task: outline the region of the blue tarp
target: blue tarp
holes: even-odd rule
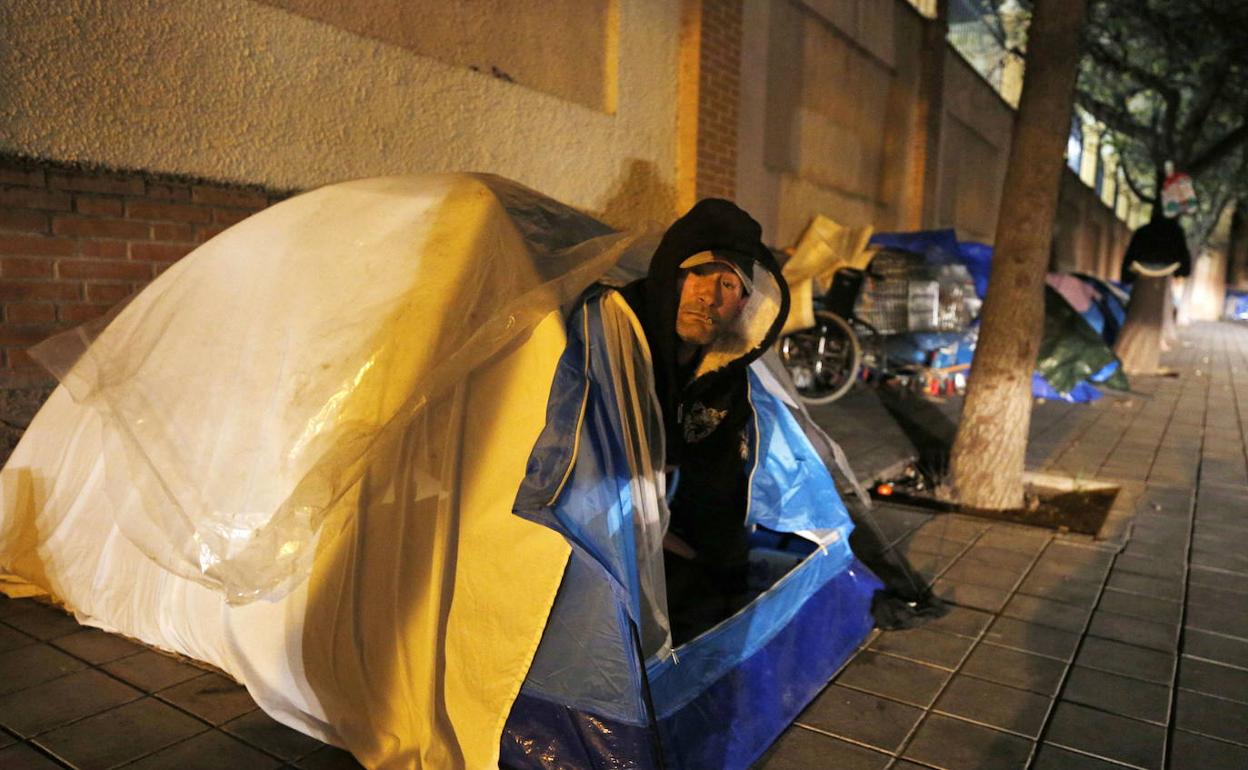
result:
[[[1234,320],[1243,320],[1248,319],[1248,292],[1227,291],[1227,317]]]
[[[786,405],[750,372],[750,397],[757,417],[753,441],[749,521],[776,532],[822,530],[833,533],[822,548],[811,548],[800,564],[736,615],[677,649],[675,656],[642,662],[638,646],[648,615],[639,587],[628,461],[621,437],[626,435],[614,389],[600,386],[620,374],[611,371],[602,321],[602,295],[591,296],[568,320],[568,345],[557,370],[547,410],[547,423],[531,456],[526,477],[516,501],[516,513],[560,531],[573,545],[573,554],[531,669],[503,733],[502,762],[519,770],[558,767],[595,768],[657,768],[659,750],[667,768],[748,768],[825,684],[873,626],[869,607],[881,583],[853,557],[848,541],[852,525],[831,476]]]
[[[1033,396],[1080,402],[1087,402],[1100,397],[1100,391],[1088,383],[1103,383],[1112,380],[1120,387],[1125,384],[1118,374],[1119,363],[1110,350],[1125,319],[1126,311],[1123,291],[1112,283],[1077,273],[1077,278],[1093,285],[1100,296],[1081,317],[1102,341],[1106,349],[1091,353],[1090,340],[1082,340],[1084,335],[1048,317],[1039,369],[1060,380],[1067,391],[1056,390],[1040,371],[1033,379]],[[870,239],[872,245],[920,254],[935,262],[960,261],[971,275],[977,293],[982,298],[986,296],[991,269],[992,247],[981,243],[958,241],[954,229],[898,233],[877,233]],[[944,335],[916,334],[900,335],[887,341],[887,352],[892,359],[921,364],[932,350],[941,350],[931,364],[939,368],[969,362],[974,348],[974,332],[968,328],[962,339],[946,339]],[[1094,373],[1071,380],[1072,373],[1064,370],[1090,356],[1097,361]],[[1053,298],[1046,291],[1046,306],[1053,312]],[[1062,300],[1063,316],[1068,305]]]
[[[992,247],[982,243],[958,241],[954,229],[887,233],[875,233],[868,244],[887,248],[891,248],[923,255],[937,264],[957,261],[964,265],[970,274],[977,293],[981,299],[986,296],[992,256]]]

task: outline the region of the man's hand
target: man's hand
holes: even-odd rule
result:
[[[697,559],[697,552],[680,537],[670,532],[665,534],[663,541],[663,549],[672,553],[677,556],[690,560]]]

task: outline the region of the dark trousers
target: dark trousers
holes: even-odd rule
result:
[[[669,618],[673,637],[673,646],[678,646],[696,637],[736,612],[748,601],[746,581],[747,565],[743,563],[729,565],[712,563],[703,559],[687,559],[665,550],[664,559]]]

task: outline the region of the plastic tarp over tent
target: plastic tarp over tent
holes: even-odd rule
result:
[[[61,600],[84,622],[216,665],[243,683],[261,706],[280,721],[350,750],[369,767],[490,768],[503,747],[509,762],[542,768],[564,756],[577,767],[737,767],[750,763],[824,683],[870,628],[869,605],[879,583],[849,553],[845,510],[773,375],[756,362],[750,380],[757,419],[752,434],[751,518],[760,534],[803,530],[813,543],[771,555],[797,565],[739,614],[669,655],[660,546],[666,516],[661,448],[648,444],[657,416],[637,320],[612,291],[572,304],[591,282],[646,263],[656,239],[615,233],[569,208],[496,177],[450,175],[367,180],[328,187],[279,204],[231,228],[165,272],[95,336],[78,332],[58,338],[40,353],[62,380],[1,473],[0,570]]]
[[[34,420],[1,475],[0,568],[50,593],[85,622],[215,665],[244,683],[263,709],[289,725],[348,749],[371,767],[489,767],[496,761],[502,727],[542,633],[570,551],[563,536],[511,514],[531,449],[544,423],[541,409],[566,341],[560,310],[634,243],[574,211],[497,178],[442,176],[369,180],[332,186],[288,200],[238,224],[173,266],[136,298],[93,341],[74,334],[52,351],[64,381]]]

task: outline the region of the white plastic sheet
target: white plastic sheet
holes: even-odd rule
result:
[[[447,176],[363,180],[325,188],[285,201],[231,228],[178,263],[127,305],[94,340],[73,332],[42,354],[75,400],[99,412],[113,429],[105,433],[107,487],[115,509],[142,511],[116,522],[128,539],[168,570],[223,592],[235,603],[276,594],[307,574],[316,539],[328,522],[330,532],[340,531],[356,506],[350,498],[372,457],[393,453],[406,425],[426,410],[446,410],[450,393],[473,369],[524,338],[541,318],[573,297],[608,268],[632,240],[497,177]],[[428,492],[435,495],[443,457],[429,457]],[[340,501],[341,518],[330,517]]]

